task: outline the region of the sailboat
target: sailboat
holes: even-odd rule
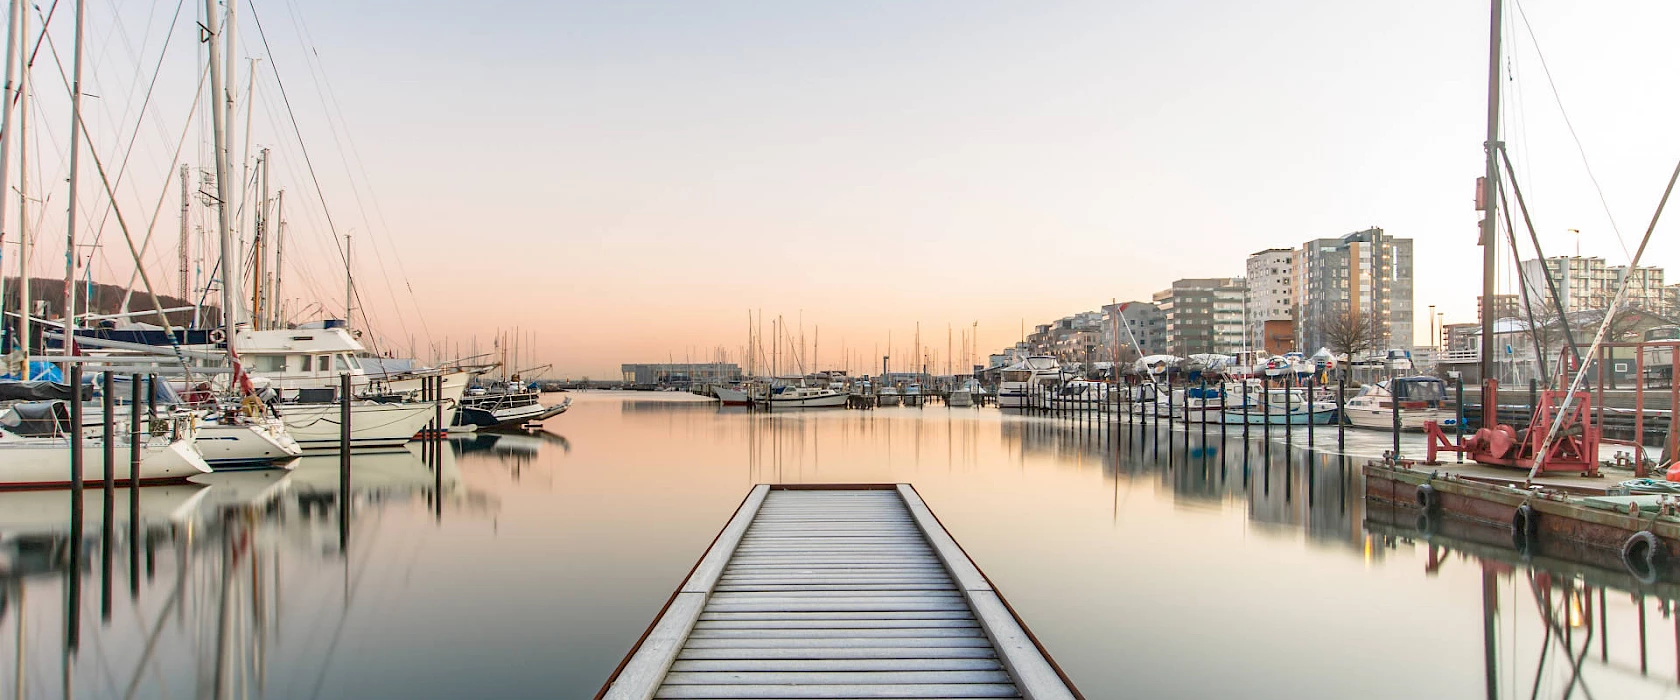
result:
[[[96,432],[72,428],[70,407],[65,400],[16,402],[0,414],[0,488],[62,488],[72,486],[71,440],[80,440],[84,455],[82,480],[84,484],[102,482],[105,474],[103,460],[98,457],[105,445]],[[212,470],[194,447],[194,432],[190,422],[171,421],[161,434],[143,433],[138,479],[143,484],[178,482]],[[124,423],[116,438],[116,451],[119,456],[111,471],[115,479],[128,484],[136,475],[130,470],[128,429]]]

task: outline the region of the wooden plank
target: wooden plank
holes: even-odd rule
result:
[[[716,671],[876,671],[907,670],[1003,670],[1002,663],[995,659],[980,659],[955,658],[951,659],[737,659],[715,660],[685,660],[674,662],[671,672]]]
[[[794,685],[803,686],[828,684],[837,685],[855,684],[862,685],[929,684],[1002,684],[1011,682],[1009,675],[1003,670],[988,671],[950,670],[896,670],[891,671],[727,671],[673,672],[667,675],[665,683],[669,685]]]
[[[1023,698],[1030,700],[1074,700],[1074,695],[994,591],[972,591],[970,597],[975,615],[985,629],[1000,657],[1014,678]]]
[[[703,686],[687,685],[662,688],[655,698],[689,699],[760,698],[764,699],[805,698],[903,699],[912,698],[1015,698],[1020,697],[1013,685],[953,684],[949,685],[865,686],[860,685],[768,686],[739,685],[735,686]]]
[[[684,648],[678,655],[679,660],[720,659],[926,659],[949,658],[997,658],[996,651],[989,646],[951,647],[912,647],[892,646],[883,641],[881,646],[868,647],[818,648],[765,647],[757,648]]]
[[[709,592],[733,554],[741,539],[756,516],[769,491],[768,485],[760,484],[754,488],[684,584],[681,590],[686,593],[704,593]]]
[[[698,593],[679,593],[667,608],[654,627],[643,640],[604,696],[604,700],[646,700],[653,697],[671,665],[683,647],[706,602],[706,595]]]

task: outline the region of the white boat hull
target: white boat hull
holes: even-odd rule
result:
[[[969,407],[973,405],[973,397],[970,391],[964,390],[957,390],[950,393],[947,398],[947,405],[953,407]]]
[[[746,392],[742,390],[718,386],[720,387],[713,387],[713,392],[722,404],[728,406],[742,406],[750,404],[750,398]]]
[[[243,467],[261,467],[294,459],[303,453],[303,448],[288,433],[283,422],[275,418],[260,423],[232,424],[207,423],[199,425],[195,445],[205,460],[215,469]]]
[[[388,404],[372,402],[356,402],[351,405],[351,444],[353,448],[396,447],[407,443],[432,420],[435,414],[434,402],[420,402]],[[277,407],[292,438],[305,450],[332,450],[341,447],[340,404],[281,404]]]
[[[821,408],[842,407],[846,405],[847,398],[846,394],[835,394],[810,397],[788,398],[771,397],[771,409],[794,408]]]
[[[67,437],[53,438],[11,438],[0,441],[0,488],[66,488],[72,485],[70,443]],[[190,477],[210,472],[211,468],[195,449],[191,439],[172,440],[156,439],[143,443],[139,475],[142,485],[183,481]],[[83,484],[101,484],[104,478],[103,442],[96,439],[83,439]],[[117,460],[112,472],[116,482],[127,484],[131,479],[128,442],[121,440],[116,447]]]
[[[901,395],[894,393],[890,394],[877,394],[877,405],[882,407],[889,406],[895,406],[900,405]]]
[[[1393,417],[1390,409],[1356,408],[1348,405],[1343,411],[1350,425],[1363,428],[1392,431],[1393,427]],[[1454,414],[1443,412],[1437,409],[1402,409],[1400,414],[1401,420],[1401,430],[1406,431],[1421,431],[1426,420],[1441,422],[1455,417]]]

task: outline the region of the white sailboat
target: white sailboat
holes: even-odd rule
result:
[[[17,402],[0,414],[0,488],[61,488],[71,486],[71,442],[72,438],[70,409],[64,401]],[[141,459],[138,476],[142,484],[168,483],[209,472],[210,467],[194,447],[194,434],[190,422],[176,421],[161,435],[146,434],[141,443]],[[83,443],[83,484],[102,482],[105,474],[102,456],[104,442],[82,430],[74,437]],[[134,477],[130,469],[128,432],[124,423],[116,439],[117,462],[111,470],[115,480],[127,483]]]

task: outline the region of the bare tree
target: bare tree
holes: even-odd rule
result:
[[[1378,325],[1372,317],[1350,311],[1346,311],[1325,320],[1322,327],[1324,337],[1330,350],[1340,356],[1346,356],[1350,362],[1360,355],[1374,349],[1382,336]]]

